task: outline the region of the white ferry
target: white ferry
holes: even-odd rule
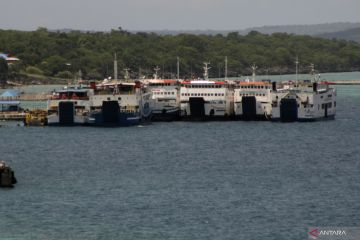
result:
[[[272,86],[270,82],[264,81],[256,81],[252,82],[248,81],[242,82],[237,82],[235,86],[234,93],[234,110],[236,119],[247,120],[267,120],[271,118],[271,92]]]
[[[90,112],[87,124],[91,126],[127,126],[136,125],[143,121],[150,120],[152,112],[150,106],[151,93],[146,92],[142,87],[140,81],[130,82],[113,80],[115,81],[110,81],[99,84],[94,88],[94,93],[90,98]]]
[[[233,117],[233,85],[228,83],[227,81],[214,81],[208,80],[208,63],[205,63],[204,71],[204,80],[200,80],[182,81],[180,89],[180,99],[181,117],[184,119],[200,120],[215,119],[224,119]]]
[[[165,121],[178,120],[180,117],[180,85],[178,80],[170,79],[158,79],[157,71],[160,70],[158,67],[153,70],[155,70],[154,79],[150,79],[142,80],[147,87],[148,91],[150,91],[152,95],[151,98],[152,99],[151,104],[153,116],[152,114],[152,120],[158,121],[165,120]]]
[[[328,85],[319,84],[316,82],[311,83],[310,81],[308,82],[303,82],[292,85],[286,85],[272,92],[272,120],[275,121],[291,122],[296,121],[314,121],[319,120],[334,119],[336,114],[336,90]]]
[[[57,125],[61,126],[82,125],[86,123],[90,105],[89,101],[89,97],[93,95],[92,89],[79,87],[64,87],[62,90],[54,91],[52,97],[48,100],[48,104],[47,124],[51,126]]]

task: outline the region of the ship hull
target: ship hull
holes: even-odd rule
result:
[[[140,124],[141,120],[142,120],[138,113],[135,113],[121,112],[112,118],[111,119],[107,119],[103,116],[102,112],[98,112],[96,113],[91,113],[88,119],[87,124],[88,126],[109,127],[121,127],[134,126]]]

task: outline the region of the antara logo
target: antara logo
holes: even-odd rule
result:
[[[311,231],[309,231],[309,234],[310,238],[315,239],[317,239],[322,236],[346,236],[346,231],[342,230],[320,230],[317,228],[315,229],[311,229]]]
[[[319,235],[318,229],[316,228],[317,229],[312,229],[309,233],[310,238],[315,239],[317,239]]]

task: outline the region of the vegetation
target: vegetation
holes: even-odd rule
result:
[[[6,61],[2,58],[0,58],[0,87],[3,87],[5,85],[8,78],[8,65]]]
[[[210,77],[223,77],[224,71],[224,57],[228,56],[228,76],[246,75],[250,73],[249,66],[255,62],[259,67],[259,73],[278,74],[295,72],[295,57],[298,56],[300,61],[300,71],[308,73],[310,63],[314,63],[317,70],[324,72],[349,71],[360,69],[360,44],[341,40],[329,40],[307,36],[299,36],[282,33],[276,33],[268,35],[253,31],[245,36],[240,35],[235,31],[224,36],[219,34],[213,36],[203,35],[180,34],[175,36],[167,35],[163,36],[152,33],[130,33],[119,28],[110,32],[86,32],[74,31],[66,33],[60,32],[52,32],[40,27],[37,31],[27,32],[8,30],[0,30],[0,52],[5,52],[16,56],[22,60],[13,67],[13,76],[17,77],[16,73],[30,71],[40,73],[46,76],[67,77],[74,76],[80,69],[84,79],[96,79],[108,77],[113,75],[113,54],[117,53],[120,76],[122,68],[131,68],[132,77],[145,76],[150,77],[153,72],[153,68],[157,65],[161,68],[160,75],[167,78],[176,76],[176,57],[180,57],[180,74],[182,78],[198,77],[202,75],[202,62],[211,61]]]

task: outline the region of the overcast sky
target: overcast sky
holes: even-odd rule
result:
[[[86,30],[102,30],[106,31],[120,26],[127,30],[192,30],[199,29],[204,30],[208,29],[217,30],[234,30],[257,26],[272,25],[305,24],[310,24],[332,22],[360,22],[360,0],[175,0],[43,0],[0,0],[1,11],[0,16],[0,29],[34,30],[41,26],[50,29],[61,29],[66,28]]]

